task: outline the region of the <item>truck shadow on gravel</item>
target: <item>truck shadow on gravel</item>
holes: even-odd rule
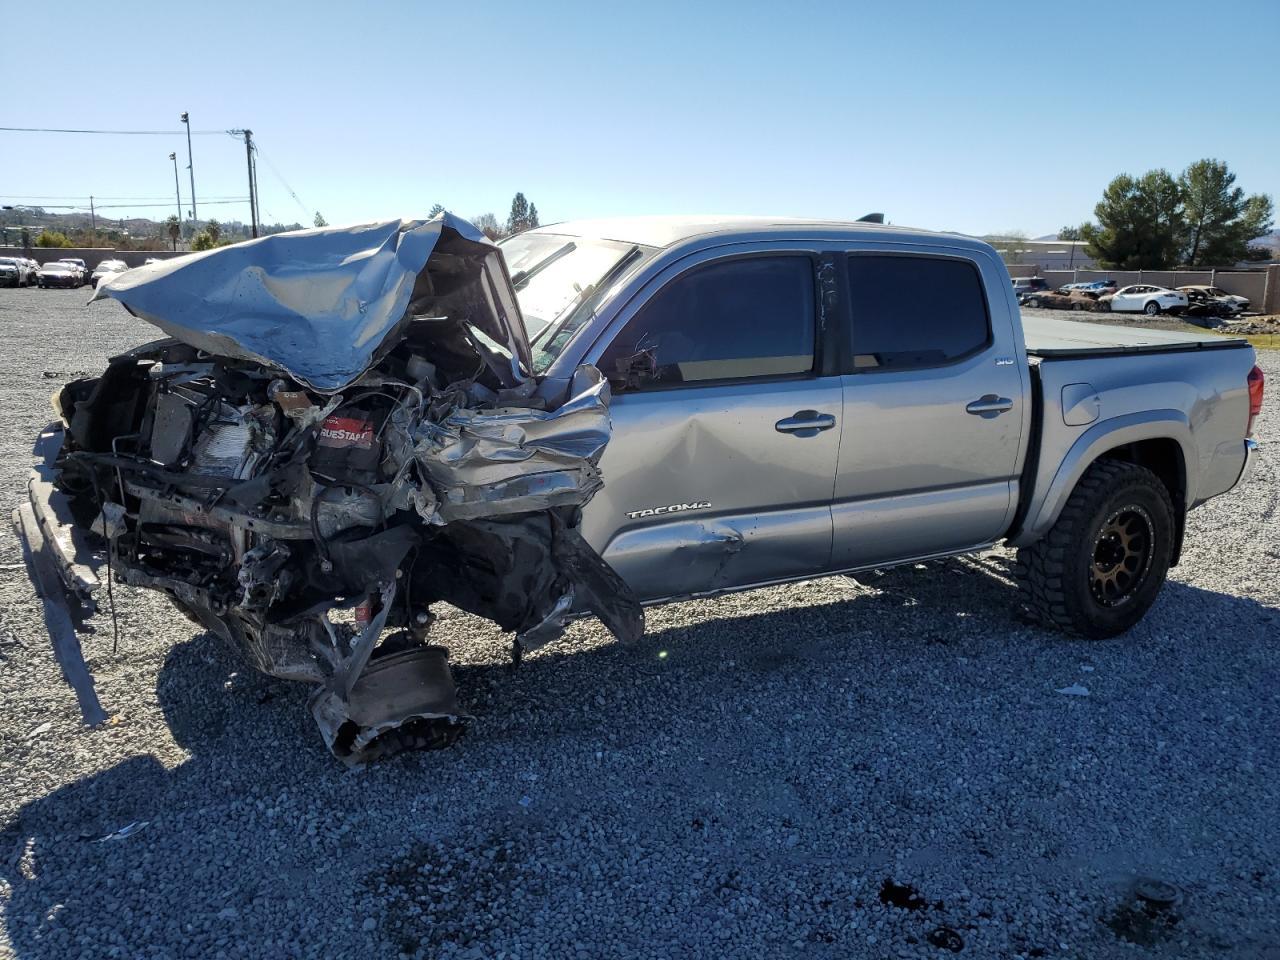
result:
[[[455,664],[460,700],[478,715],[477,727],[451,751],[402,756],[353,774],[327,754],[306,709],[306,688],[258,676],[210,636],[200,635],[171,649],[157,679],[157,696],[173,738],[190,756],[169,768],[153,755],[136,755],[34,801],[0,830],[5,926],[15,957],[132,956],[450,955],[465,948],[510,949],[514,930],[551,941],[563,931],[525,923],[529,914],[574,915],[561,885],[590,882],[628,891],[600,920],[614,937],[638,902],[657,915],[669,904],[674,933],[648,934],[668,956],[767,946],[723,938],[718,920],[739,915],[744,890],[777,910],[778,948],[788,955],[836,957],[864,947],[867,912],[890,910],[848,878],[855,869],[879,883],[894,871],[893,840],[929,832],[950,861],[985,871],[992,861],[1033,887],[1045,869],[1081,870],[1078,852],[1033,838],[1035,809],[1025,836],[974,811],[951,824],[944,801],[923,803],[911,785],[953,775],[937,765],[954,737],[980,734],[970,706],[977,690],[997,706],[983,707],[993,743],[1027,736],[1017,711],[1077,708],[1051,686],[1081,679],[1099,689],[1117,677],[1078,673],[1078,663],[1124,654],[1139,670],[1160,669],[1173,698],[1210,704],[1217,693],[1178,687],[1187,664],[1207,655],[1175,640],[1198,625],[1211,625],[1220,683],[1246,667],[1260,640],[1280,634],[1280,611],[1243,599],[1170,582],[1149,618],[1126,637],[1091,646],[1027,625],[998,556],[870,575],[866,586],[824,581],[816,602],[741,616],[715,617],[728,606],[704,601],[694,617],[656,612],[642,643],[541,652],[515,671],[496,661]],[[944,909],[894,917],[893,937],[924,944],[939,923],[972,939],[978,910],[950,895]],[[700,857],[638,880],[619,873],[638,835],[665,850],[691,845]],[[1190,905],[1177,936],[1221,950],[1242,945]],[[1113,883],[1086,903],[1097,944],[1115,943],[1106,920],[1124,896]],[[1041,950],[1070,932],[1042,919],[1025,933],[1009,933],[999,950]],[[1031,797],[1064,792],[1049,756],[1049,774],[1002,768]],[[1182,884],[1213,865],[1149,860],[1131,866],[1162,869]],[[1068,790],[1085,812],[1117,784],[1100,778]],[[591,955],[628,953],[625,944],[606,947],[585,924],[574,935]],[[794,947],[792,903],[805,902],[803,949]],[[85,732],[67,748],[87,752],[102,733]],[[929,883],[928,857],[904,881]],[[691,900],[672,899],[673,889],[694,890]],[[518,891],[519,911],[499,910]],[[876,824],[890,810],[894,826]]]

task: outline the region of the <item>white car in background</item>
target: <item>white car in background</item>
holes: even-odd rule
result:
[[[1177,314],[1185,310],[1189,303],[1187,295],[1178,291],[1151,285],[1138,284],[1120,288],[1113,294],[1099,298],[1099,303],[1105,304],[1104,308],[1116,312],[1140,312],[1153,316],[1163,313]]]
[[[35,273],[31,269],[27,261],[23,258],[0,257],[0,286],[10,286],[14,287],[29,286],[35,282]]]
[[[125,271],[129,269],[128,265],[124,261],[117,259],[108,259],[100,262],[92,273],[92,281],[95,289],[100,281],[105,278]]]

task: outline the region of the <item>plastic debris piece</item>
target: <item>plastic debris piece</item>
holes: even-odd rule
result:
[[[45,721],[33,729],[26,735],[25,740],[30,741],[52,729],[52,721]]]
[[[948,927],[941,926],[931,931],[927,936],[928,943],[936,947],[958,953],[964,949],[964,940],[957,931]]]
[[[1090,695],[1088,688],[1078,683],[1056,690],[1057,693],[1071,696],[1086,697]]]
[[[150,821],[142,821],[134,821],[115,831],[114,832],[98,838],[92,842],[104,842],[122,840],[138,832],[149,825]]]
[[[529,807],[533,803],[533,799],[528,795],[522,795],[518,802],[523,807]]]
[[[1168,882],[1153,878],[1144,878],[1137,881],[1134,888],[1134,893],[1137,898],[1145,902],[1155,909],[1167,909],[1176,905],[1180,898],[1180,891],[1176,886]]]

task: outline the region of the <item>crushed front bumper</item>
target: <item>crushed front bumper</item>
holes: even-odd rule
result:
[[[92,727],[108,717],[99,702],[92,677],[86,666],[77,629],[96,608],[94,595],[100,583],[98,573],[105,560],[105,550],[95,550],[84,530],[74,525],[65,496],[52,485],[54,462],[62,441],[62,427],[54,423],[41,432],[33,450],[38,462],[28,478],[28,501],[13,510],[13,525],[22,545],[29,576],[41,600],[44,618],[52,641],[54,654],[64,677],[76,695],[84,721]]]

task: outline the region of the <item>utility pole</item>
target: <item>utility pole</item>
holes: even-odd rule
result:
[[[246,151],[247,170],[249,186],[249,199],[251,218],[251,234],[253,238],[257,238],[259,234],[258,229],[256,175],[252,141],[252,130],[246,129],[233,131],[231,133],[239,133],[243,135]]]
[[[196,196],[194,186],[194,176],[191,137],[189,120],[189,116],[187,112],[181,113],[181,120],[186,128],[186,132],[188,145],[188,168],[190,176],[190,183],[192,206],[192,221],[198,220],[196,204]]]
[[[96,215],[94,203],[94,197],[90,194],[91,220],[91,233],[93,246],[96,246]]]
[[[180,228],[182,221],[182,206],[180,196],[180,189],[177,164],[176,163],[176,152],[172,152],[168,155],[174,165],[175,187],[175,191],[177,207],[177,217]],[[173,240],[173,247],[176,252],[176,240]]]

